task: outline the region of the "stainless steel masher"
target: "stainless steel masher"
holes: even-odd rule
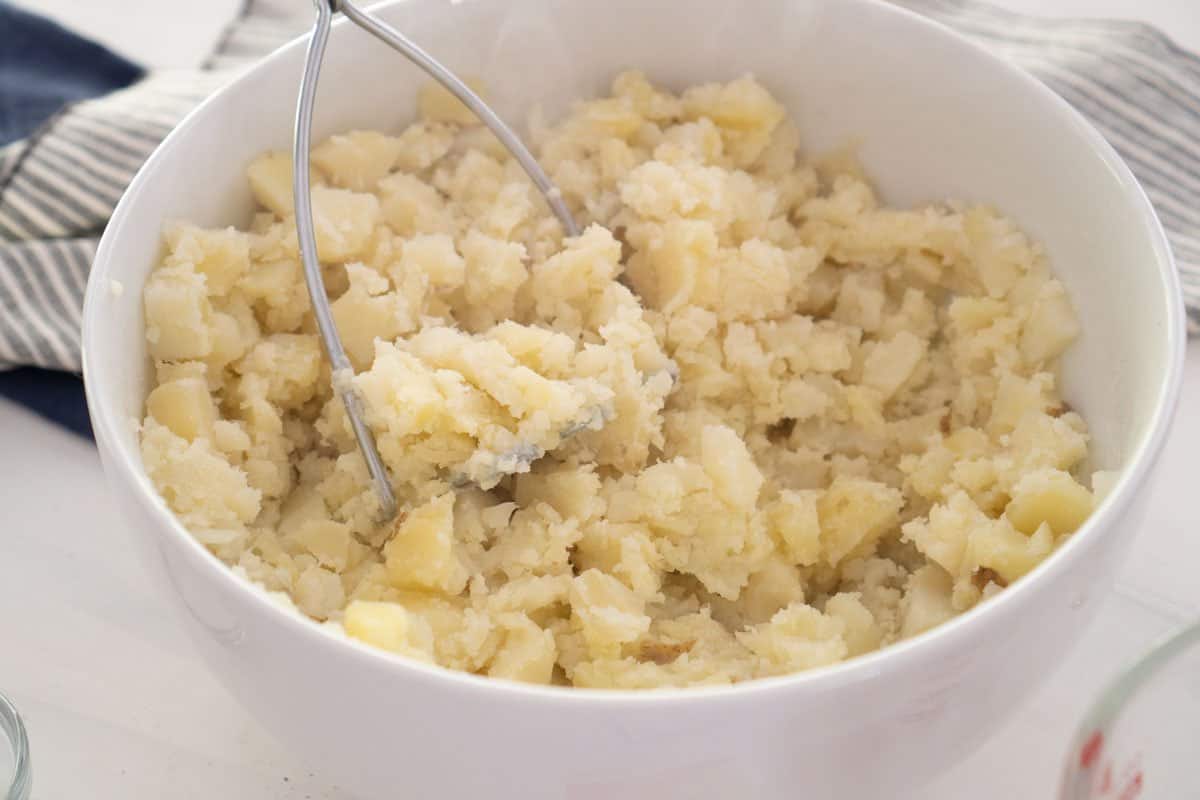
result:
[[[381,516],[388,520],[396,515],[397,502],[388,474],[379,454],[372,431],[365,421],[363,400],[348,377],[353,373],[330,309],[317,254],[311,205],[309,157],[313,104],[321,66],[334,14],[340,11],[351,21],[400,53],[423,70],[468,107],[496,136],[523,168],[540,191],[569,236],[578,235],[579,229],[564,202],[562,196],[518,137],[477,94],[443,65],[392,27],[346,0],[314,0],[317,15],[305,61],[296,115],[293,153],[294,173],[293,186],[297,230],[306,283],[323,345],[332,367],[334,389],[343,403],[379,499]]]

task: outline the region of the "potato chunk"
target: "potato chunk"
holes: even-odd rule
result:
[[[452,595],[462,591],[468,576],[456,553],[453,532],[454,493],[445,493],[414,510],[396,525],[395,533],[384,548],[388,576],[393,585],[403,588],[418,588],[442,591]]]
[[[158,385],[151,393],[146,400],[147,413],[156,420],[165,425],[178,436],[190,441],[202,436],[209,436],[217,416],[217,411],[210,395],[207,383],[200,378],[182,378]]]
[[[634,640],[650,627],[650,619],[644,612],[644,601],[618,580],[595,569],[588,569],[574,579],[571,589],[571,607],[590,652],[595,656],[611,656],[619,653],[621,645]]]
[[[432,660],[433,643],[431,631],[426,623],[399,604],[386,602],[352,601],[344,611],[343,625],[348,635],[379,648],[424,661]]]
[[[1067,473],[1057,469],[1048,469],[1030,473],[1022,477],[1013,489],[1013,496],[1005,511],[1005,515],[1016,528],[1027,535],[1033,535],[1041,525],[1047,524],[1057,536],[1074,532],[1090,513],[1094,504],[1092,494]]]
[[[153,273],[143,293],[146,322],[146,335],[151,355],[160,360],[181,360],[205,358],[213,347],[213,332],[210,326],[212,315],[211,303],[207,295],[205,278],[189,266],[162,267]]]
[[[283,152],[270,152],[256,158],[246,170],[251,189],[257,202],[281,218],[286,218],[294,215],[293,173],[291,156]]]
[[[487,669],[488,675],[529,683],[545,684],[550,682],[557,654],[555,639],[550,631],[542,629],[527,617],[519,616],[514,621],[506,620],[506,630],[503,642]]]
[[[903,501],[899,492],[877,482],[839,476],[817,502],[820,522],[822,555],[829,564],[836,565],[846,558],[863,553],[871,548],[885,532],[899,525],[899,511]]]
[[[382,177],[388,174],[402,153],[403,145],[400,139],[372,131],[361,130],[333,136],[313,149],[311,159],[338,187],[358,192],[371,191]]]
[[[379,200],[373,195],[317,186],[312,191],[313,222],[319,258],[325,262],[340,262],[359,257],[363,252],[370,236],[380,219]]]
[[[1046,284],[1034,302],[1030,315],[1023,328],[1020,340],[1020,349],[1026,363],[1039,366],[1060,355],[1080,333],[1080,327],[1072,305],[1064,287],[1055,280]]]

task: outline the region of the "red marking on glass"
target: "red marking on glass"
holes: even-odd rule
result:
[[[1106,793],[1112,790],[1112,761],[1106,763],[1099,790],[1101,793]]]
[[[1143,788],[1144,778],[1143,772],[1140,769],[1135,772],[1126,785],[1119,797],[1119,800],[1133,800],[1140,796]]]
[[[1103,734],[1097,730],[1088,739],[1081,750],[1080,757],[1080,763],[1082,768],[1086,769],[1092,767],[1096,760],[1099,756],[1103,746]]]

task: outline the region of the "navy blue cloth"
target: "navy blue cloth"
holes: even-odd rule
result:
[[[37,130],[68,104],[101,95],[129,85],[144,75],[143,68],[49,20],[0,0],[0,147],[38,134]],[[69,373],[27,367],[0,373],[0,394],[81,435],[92,436],[81,378]],[[4,189],[4,178],[0,175],[0,194]]]
[[[97,44],[71,32],[52,21],[0,0],[0,146],[29,136],[45,121],[68,103],[98,96],[129,85],[143,75],[142,68]]]
[[[82,380],[73,373],[29,367],[21,367],[0,373],[0,395],[29,408],[45,418],[69,429],[82,436],[92,438],[92,432]]]

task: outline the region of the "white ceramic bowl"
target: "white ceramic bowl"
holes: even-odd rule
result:
[[[797,116],[810,152],[858,139],[866,164],[889,202],[905,204],[954,198],[992,202],[1042,241],[1081,314],[1084,333],[1065,361],[1065,394],[1091,424],[1095,466],[1122,470],[1119,484],[1090,521],[1048,561],[994,600],[927,634],[844,665],[730,688],[640,693],[526,687],[419,665],[335,637],[275,604],[236,577],[193,540],[158,497],[142,468],[135,432],[151,372],[145,352],[140,290],[160,251],[160,228],[175,217],[212,225],[246,223],[252,205],[242,170],[264,148],[287,148],[304,44],[284,47],[203,105],[172,133],[137,176],[108,226],[93,268],[84,315],[84,369],[98,445],[136,546],[167,583],[203,658],[259,720],[319,772],[364,796],[562,798],[909,797],[933,774],[977,746],[1054,667],[1092,616],[1142,515],[1147,483],[1176,401],[1184,341],[1180,296],[1168,246],[1145,195],[1115,153],[1078,115],[1035,81],[947,31],[900,9],[867,0],[527,0],[409,0],[382,6],[378,12],[461,72],[486,76],[503,115],[519,121],[537,100],[553,115],[572,99],[594,95],[622,68],[637,66],[671,87],[754,72]],[[421,75],[395,54],[343,22],[333,33],[318,100],[315,136],[355,127],[396,128],[410,119]]]

